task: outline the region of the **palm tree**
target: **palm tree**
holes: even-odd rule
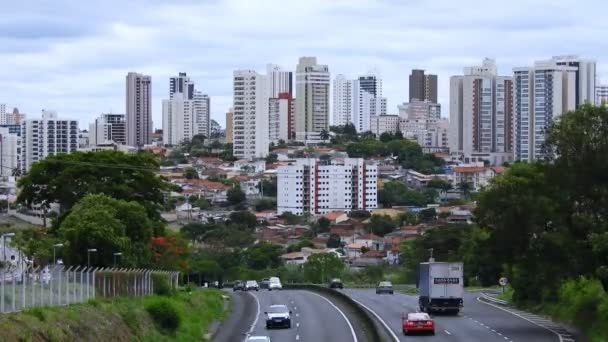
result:
[[[468,199],[470,196],[471,190],[473,190],[473,184],[469,181],[465,180],[463,180],[458,184],[458,188],[466,199]]]
[[[324,130],[321,130],[320,135],[321,140],[328,140],[330,136],[328,131],[326,129],[322,129]]]

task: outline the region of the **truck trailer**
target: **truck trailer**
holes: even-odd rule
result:
[[[457,314],[462,309],[463,305],[464,286],[463,281],[463,262],[425,262],[420,264],[419,269],[419,303],[420,311],[430,313],[439,311],[448,313]]]

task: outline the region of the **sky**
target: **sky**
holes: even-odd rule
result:
[[[198,88],[211,97],[211,117],[224,126],[226,112],[232,103],[232,74],[235,69],[253,69],[264,73],[267,63],[275,63],[293,71],[300,56],[317,56],[319,64],[327,64],[333,77],[340,73],[352,78],[376,69],[383,79],[383,93],[388,99],[388,114],[396,114],[398,104],[408,100],[408,76],[412,68],[421,68],[438,75],[439,95],[443,116],[449,116],[449,76],[461,74],[464,66],[480,64],[484,57],[496,58],[500,75],[510,75],[513,67],[532,65],[535,60],[548,59],[555,55],[577,55],[597,61],[597,80],[608,82],[608,20],[608,2],[600,0],[513,0],[509,1],[443,0],[117,0],[92,1],[60,0],[32,0],[4,2],[0,22],[0,101],[10,108],[17,107],[31,118],[39,117],[42,109],[56,110],[61,118],[78,119],[83,129],[101,113],[125,113],[125,78],[128,71],[152,75],[153,119],[155,128],[162,128],[161,100],[168,97],[169,77],[186,71]]]

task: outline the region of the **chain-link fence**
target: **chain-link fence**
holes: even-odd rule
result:
[[[172,289],[177,288],[178,284],[179,272],[164,271],[141,269],[82,267],[65,267],[61,264],[57,266],[31,269],[21,272],[8,269],[0,269],[0,313],[14,312],[34,307],[45,306],[57,306],[83,302],[93,298],[102,298],[143,296],[153,294],[156,286],[167,286]]]

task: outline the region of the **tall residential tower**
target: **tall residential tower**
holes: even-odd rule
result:
[[[329,113],[330,75],[328,66],[317,64],[317,57],[301,57],[297,66],[296,73],[296,99],[295,132],[296,140],[316,140],[320,139],[320,133],[325,130],[329,131]]]
[[[141,74],[133,72],[129,72],[126,78],[126,113],[127,135],[127,144],[131,146],[139,147],[151,143],[152,122],[151,91],[151,76]]]

